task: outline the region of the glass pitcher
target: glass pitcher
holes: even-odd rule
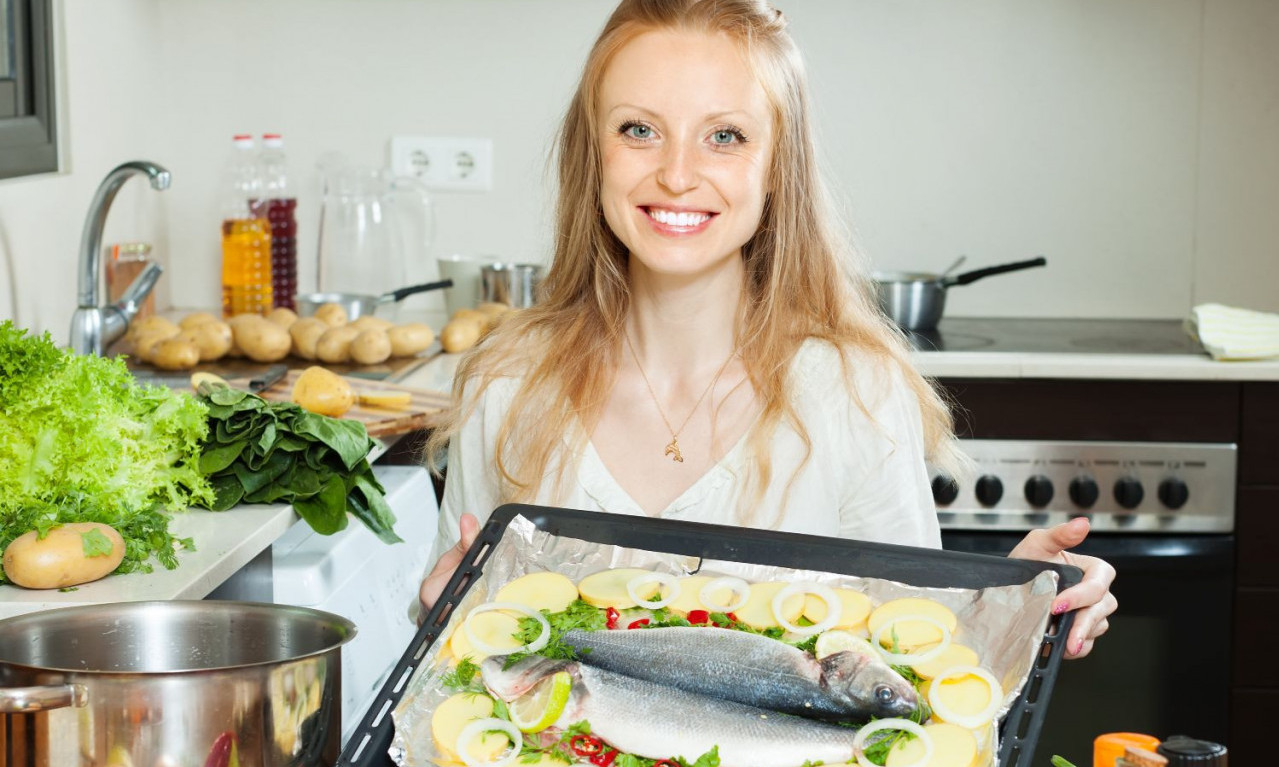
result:
[[[339,157],[327,156],[319,165],[323,188],[318,245],[318,291],[339,292],[378,295],[407,285],[409,264],[425,263],[433,232],[433,208],[425,186],[415,178],[394,176],[384,170],[352,166]]]

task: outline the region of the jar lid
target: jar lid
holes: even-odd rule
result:
[[[1164,767],[1170,763],[1167,757],[1146,749],[1134,746],[1130,746],[1125,749],[1123,760],[1134,767]]]
[[[152,247],[149,243],[143,242],[124,242],[107,246],[108,256],[113,259],[117,259],[122,257],[129,258],[136,258],[148,256],[150,254]]]
[[[1179,767],[1186,765],[1213,767],[1224,767],[1228,764],[1226,747],[1213,742],[1199,740],[1176,734],[1163,741],[1157,748],[1158,753],[1168,758],[1170,767]]]

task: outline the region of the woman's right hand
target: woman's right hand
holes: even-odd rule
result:
[[[443,554],[422,582],[419,593],[419,599],[423,608],[422,617],[432,608],[476,538],[480,529],[478,519],[473,514],[463,513],[459,520],[459,529],[460,537],[458,543]]]

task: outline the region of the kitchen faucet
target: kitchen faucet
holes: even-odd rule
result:
[[[132,161],[120,165],[111,171],[100,184],[91,202],[82,235],[78,281],[78,307],[73,315],[70,333],[70,348],[77,354],[101,354],[110,343],[124,333],[146,297],[151,291],[163,270],[158,264],[151,263],[138,275],[114,304],[99,306],[98,296],[100,280],[102,236],[108,211],[122,185],[133,175],[147,175],[154,190],[162,191],[170,187],[171,175],[167,169],[147,161]]]

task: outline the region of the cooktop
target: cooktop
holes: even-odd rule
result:
[[[943,320],[935,331],[908,334],[915,349],[919,351],[940,351],[1038,353],[1151,355],[1166,354],[1204,354],[1202,347],[1188,335],[1180,320],[1072,319],[1032,318],[949,318]]]

